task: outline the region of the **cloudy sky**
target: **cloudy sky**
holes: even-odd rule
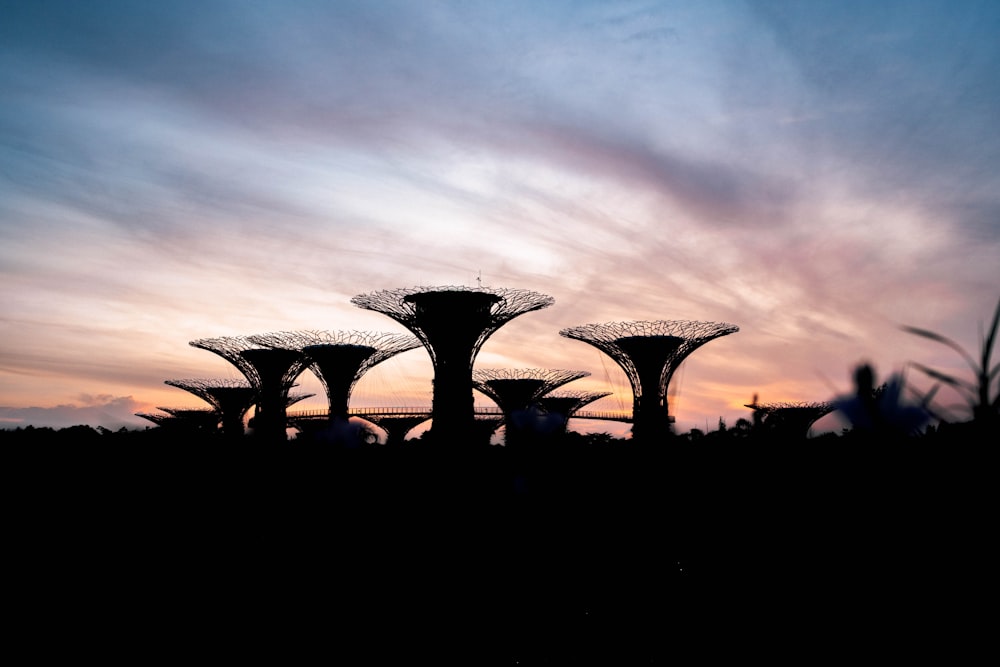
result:
[[[564,327],[624,320],[702,320],[737,324],[741,330],[698,349],[674,378],[671,405],[681,431],[749,416],[745,402],[823,401],[849,389],[852,366],[869,359],[884,376],[913,360],[962,373],[957,354],[899,330],[901,323],[932,329],[973,347],[1000,294],[1000,2],[951,0],[920,2],[748,2],[198,1],[152,2],[1,0],[0,10],[0,344],[0,425],[147,424],[132,412],[205,405],[164,379],[238,377],[223,359],[187,344],[197,338],[300,329],[406,331],[393,320],[349,303],[357,293],[424,285],[477,285],[527,289],[554,296],[554,306],[516,318],[486,342],[476,366],[573,369],[592,372],[566,388],[617,391],[592,408],[629,406],[625,376],[594,347],[557,335]],[[358,384],[354,403],[430,402],[430,358],[419,348],[384,363]],[[303,376],[302,389],[322,392],[314,378]]]

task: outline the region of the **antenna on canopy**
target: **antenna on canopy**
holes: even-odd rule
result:
[[[481,268],[478,272],[477,278],[476,278],[478,286],[480,289],[482,287]]]

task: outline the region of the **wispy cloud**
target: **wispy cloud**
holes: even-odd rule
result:
[[[859,357],[891,366],[926,352],[897,334],[900,320],[967,340],[969,323],[992,306],[1000,279],[1000,174],[994,113],[1000,98],[993,3],[866,4],[758,3],[725,6],[651,7],[644,3],[208,3],[21,3],[0,26],[0,290],[0,402],[11,406],[74,404],[78,392],[174,401],[164,378],[231,373],[222,363],[186,346],[192,338],[299,328],[399,330],[397,323],[348,303],[355,293],[420,284],[474,283],[532,289],[556,296],[554,307],[513,321],[483,347],[487,360],[525,366],[591,370],[588,387],[609,381],[605,360],[556,334],[564,326],[624,319],[702,319],[737,323],[742,331],[697,353],[676,392],[692,423],[729,415],[754,383],[772,400],[822,400]],[[427,364],[406,362],[407,395],[418,378],[429,384]]]
[[[16,408],[0,406],[0,428],[9,429],[31,425],[37,427],[63,428],[80,425],[98,426],[114,430],[124,427],[131,429],[141,428],[144,423],[151,425],[133,414],[140,411],[153,411],[151,406],[136,400],[132,396],[122,397],[80,395],[80,404],[69,404],[52,407],[30,407]]]

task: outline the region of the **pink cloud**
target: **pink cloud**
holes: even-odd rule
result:
[[[130,428],[142,428],[149,425],[145,420],[135,416],[135,412],[152,409],[150,407],[136,400],[132,396],[116,397],[107,394],[94,396],[83,394],[78,397],[84,405],[65,404],[52,407],[30,407],[20,408],[0,406],[0,423],[6,428],[25,426],[60,428],[78,425],[99,426],[115,430],[125,427]]]

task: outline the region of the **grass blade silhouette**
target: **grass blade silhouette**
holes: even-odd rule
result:
[[[981,338],[981,348],[978,360],[954,340],[929,330],[911,326],[902,326],[904,331],[942,344],[957,352],[971,369],[976,379],[975,383],[933,369],[919,363],[912,363],[916,368],[930,377],[946,384],[966,395],[975,421],[989,422],[997,419],[1000,411],[1000,388],[994,398],[990,397],[991,385],[1000,372],[1000,362],[991,367],[991,360],[1000,327],[1000,301],[999,301],[987,334]]]

